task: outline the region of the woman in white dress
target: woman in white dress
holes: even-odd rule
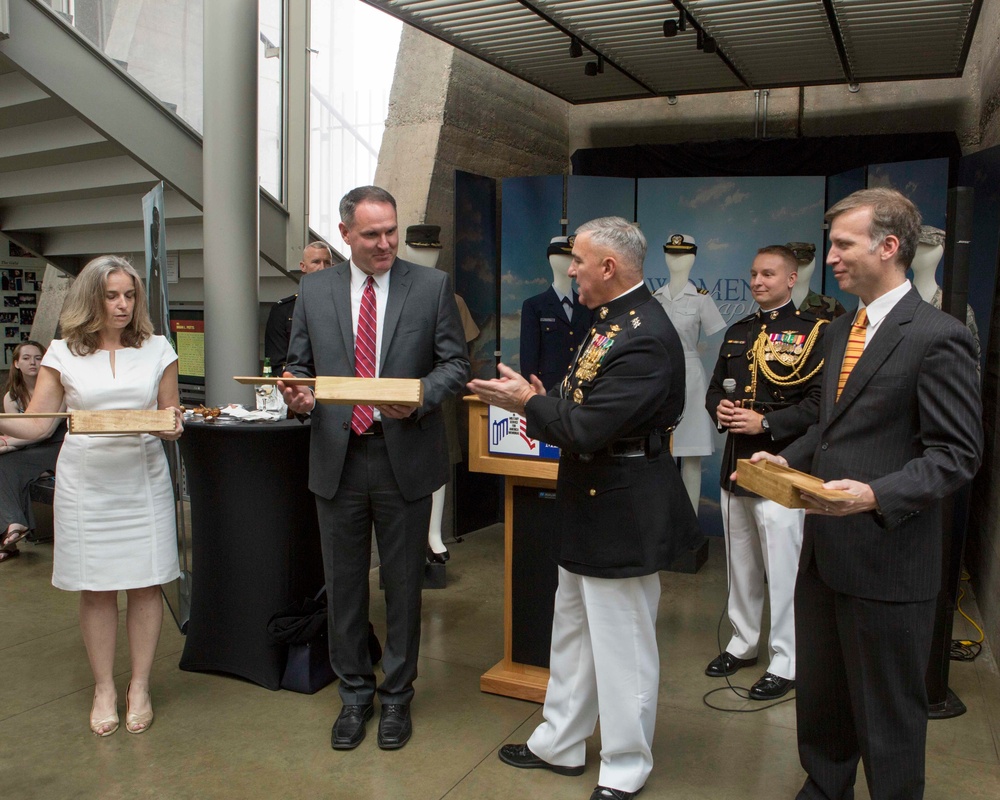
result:
[[[109,736],[119,728],[114,670],[118,614],[118,590],[127,592],[126,625],[131,663],[131,679],[126,694],[126,730],[132,734],[147,731],[153,720],[149,680],[163,615],[160,585],[178,577],[174,498],[166,458],[159,439],[176,440],[183,430],[179,405],[176,355],[165,338],[153,335],[141,279],[129,262],[115,256],[100,256],[89,263],[75,280],[59,319],[64,339],[53,341],[43,360],[28,412],[55,412],[65,403],[69,410],[175,409],[175,429],[152,435],[68,435],[59,456],[54,507],[55,546],[52,583],[58,588],[81,592],[80,613],[81,628],[96,686],[89,727],[98,736]],[[2,433],[30,439],[50,424],[46,419],[4,419]]]

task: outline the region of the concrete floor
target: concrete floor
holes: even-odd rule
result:
[[[597,781],[599,738],[592,739],[585,775],[573,778],[511,769],[498,762],[495,752],[505,742],[523,742],[541,718],[538,705],[479,692],[479,676],[502,657],[502,530],[495,525],[452,545],[447,590],[425,591],[420,672],[413,709],[414,737],[402,751],[384,752],[376,748],[373,722],[367,740],[354,752],[333,752],[329,746],[330,727],[340,707],[335,684],[313,696],[265,690],[242,680],[219,675],[183,672],[177,667],[184,640],[167,613],[152,679],[156,721],[147,735],[131,736],[123,730],[101,740],[87,731],[93,686],[77,622],[77,597],[50,586],[51,546],[24,544],[21,558],[0,566],[0,742],[0,797],[6,800],[88,798],[390,798],[404,800],[511,800],[515,798],[586,800]],[[662,574],[663,592],[659,623],[662,664],[654,770],[643,795],[644,800],[718,800],[722,798],[793,798],[803,779],[796,752],[793,702],[755,713],[728,713],[707,708],[702,697],[721,683],[703,676],[703,668],[716,652],[716,629],[724,598],[725,573],[720,543],[714,539],[711,557],[699,575]],[[952,663],[951,686],[970,708],[966,716],[929,724],[927,800],[1000,797],[1000,680],[993,657],[986,649],[974,663]],[[719,692],[710,701],[735,711],[754,711],[762,706]],[[117,664],[121,715],[129,665],[122,635]],[[737,683],[748,688],[764,666],[739,673]],[[380,628],[381,595],[373,590],[373,621]],[[860,776],[857,800],[870,797]],[[955,635],[973,635],[961,619]],[[975,616],[975,603],[967,597],[964,606]]]

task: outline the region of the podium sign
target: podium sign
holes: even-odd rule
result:
[[[508,412],[498,407],[489,406],[489,434],[488,453],[496,455],[508,455],[529,458],[540,458],[558,460],[560,453],[559,448],[529,437],[527,433],[527,423],[524,417],[512,412]]]

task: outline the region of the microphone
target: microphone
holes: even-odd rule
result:
[[[723,379],[722,386],[728,400],[735,403],[736,380],[732,377]],[[720,433],[725,430],[724,426],[720,423],[717,422],[717,429]]]

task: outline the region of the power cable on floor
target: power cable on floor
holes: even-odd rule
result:
[[[976,630],[980,637],[976,640],[968,640],[952,639],[950,653],[950,659],[956,661],[963,661],[970,662],[975,660],[981,652],[983,642],[985,637],[982,628],[962,610],[961,602],[965,595],[965,588],[961,586],[956,603],[956,609]],[[961,580],[965,582],[970,580],[969,573],[963,570]]]

